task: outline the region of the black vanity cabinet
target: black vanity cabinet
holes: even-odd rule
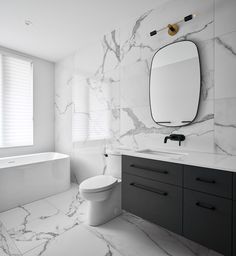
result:
[[[234,173],[233,187],[233,196],[235,202],[236,200],[236,173]]]
[[[152,222],[162,226],[174,232],[181,234],[182,232],[182,189],[172,185],[166,184],[152,180],[143,178],[137,176],[124,173],[123,176],[123,195],[122,199],[123,209]]]
[[[236,255],[236,173],[234,173],[234,183],[233,181],[234,194],[233,199],[234,197],[233,208],[233,255]]]
[[[183,166],[177,164],[154,160],[128,156],[122,156],[122,171],[129,174],[139,176],[145,178],[156,180],[165,183],[175,185],[182,186],[183,172]]]
[[[185,189],[184,192],[184,208],[183,231],[183,235],[191,240],[195,241],[205,246],[223,254],[229,256],[231,255],[232,223],[232,201],[227,199],[222,198],[194,191]]]
[[[232,180],[233,176],[231,172],[226,172],[212,169],[189,166],[184,166],[184,202],[183,219],[183,235],[188,238],[197,242],[209,248],[214,248],[216,251],[228,256],[232,253],[231,243],[232,237]]]
[[[184,187],[205,193],[231,199],[232,197],[232,181],[233,173],[229,172],[218,170],[193,166],[189,166],[185,165],[184,168]]]
[[[230,172],[205,168],[172,163],[156,160],[154,160],[122,155],[122,208],[127,211],[159,225],[174,232],[182,235],[189,239],[199,243],[226,256],[236,256],[236,174]]]
[[[182,166],[174,165],[164,162],[139,158],[126,156],[122,156],[122,208],[127,211],[150,221],[168,229],[179,234],[182,234],[182,188],[176,185],[182,185]]]
[[[234,251],[233,255],[236,255],[236,201],[234,201],[233,204],[233,253]]]

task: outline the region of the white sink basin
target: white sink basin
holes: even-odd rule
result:
[[[145,150],[141,150],[135,151],[139,153],[150,154],[156,155],[167,158],[179,158],[185,156],[189,155],[187,154],[189,153],[181,152],[165,151],[160,150],[156,150],[144,149]]]

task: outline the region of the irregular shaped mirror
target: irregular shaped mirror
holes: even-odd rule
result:
[[[150,99],[151,113],[154,120],[157,124],[165,126],[182,126],[190,124],[196,118],[198,109],[200,94],[200,80],[201,82],[199,55],[197,47],[192,41],[181,41],[166,46],[156,52],[153,58],[151,66],[150,83]]]

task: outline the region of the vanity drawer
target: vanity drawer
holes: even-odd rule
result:
[[[174,164],[166,162],[136,157],[126,156],[122,156],[122,170],[123,172],[138,176],[163,182],[167,183],[181,186],[182,184],[183,166],[179,164]]]
[[[233,186],[233,198],[236,202],[236,173],[234,173],[234,177]]]
[[[146,179],[132,175],[124,173],[122,175],[122,208],[127,211],[157,224],[172,231],[177,233],[182,234],[182,189],[176,186],[166,184],[151,180]]]
[[[236,202],[233,202],[233,255],[236,255]]]
[[[201,167],[189,166],[184,166],[184,187],[187,188],[211,194],[228,198],[232,198],[232,173],[230,172],[223,171],[219,170],[215,170]]]
[[[203,193],[185,189],[184,192],[184,205],[183,232],[184,236],[203,245],[216,251],[221,253],[226,256],[231,256],[231,246],[232,224],[232,200],[222,198],[215,196],[204,194]]]

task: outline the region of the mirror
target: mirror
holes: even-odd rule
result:
[[[153,119],[157,124],[165,126],[184,126],[190,124],[196,118],[198,109],[200,94],[200,66],[198,50],[196,45],[190,41],[181,41],[166,46],[157,51],[152,59],[150,79],[150,100],[151,112]]]

